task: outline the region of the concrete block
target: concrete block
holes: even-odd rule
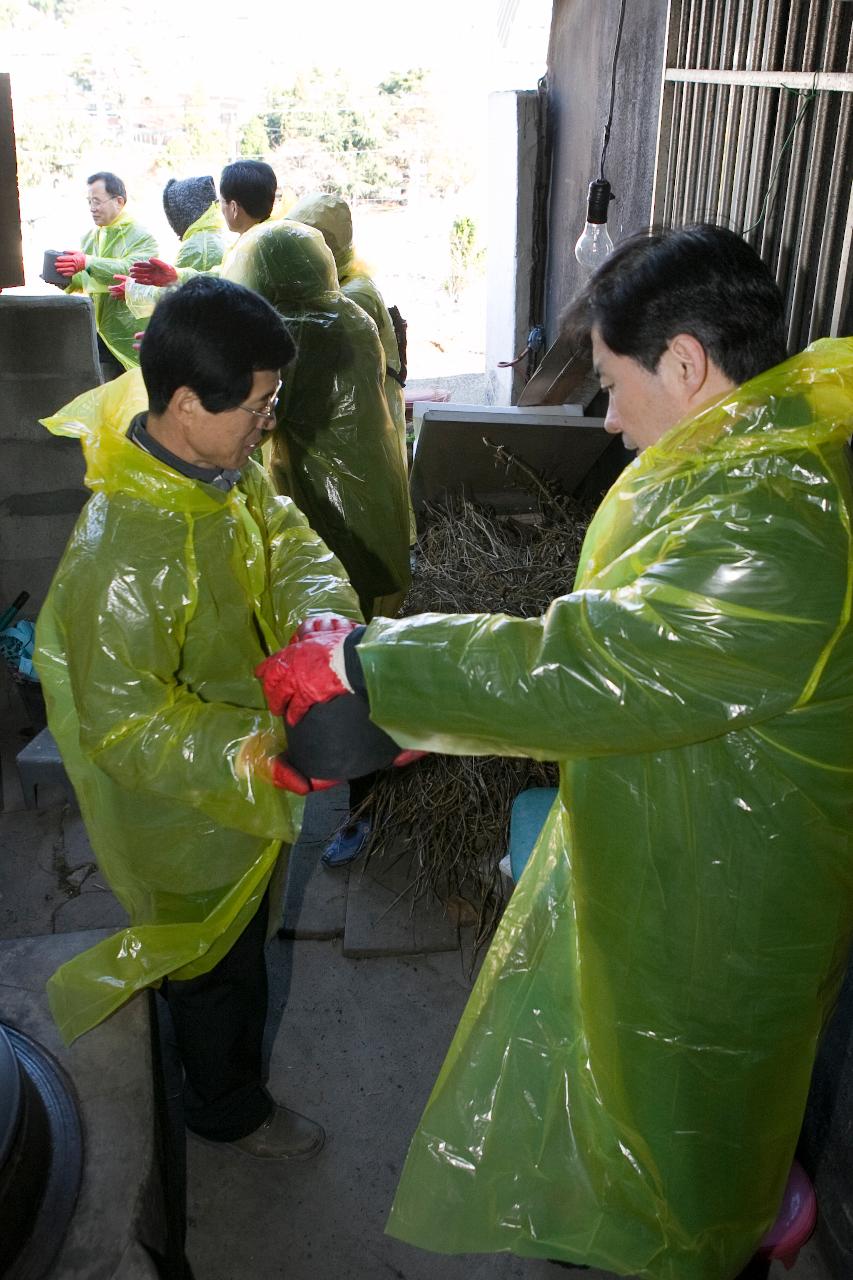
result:
[[[373,857],[364,865],[356,864],[350,874],[344,940],[344,955],[352,957],[403,955],[459,950],[460,935],[455,924],[450,921],[442,904],[429,897],[413,901],[414,876],[409,855],[395,856]],[[462,937],[467,939],[472,931],[468,928],[462,930]]]
[[[22,559],[0,560],[0,600],[11,600],[23,589],[30,591],[30,598],[23,612],[23,616],[35,619],[51,584],[65,545],[55,555],[41,559]]]
[[[46,559],[53,557],[58,563],[86,497],[85,491],[81,490],[60,490],[55,494],[34,494],[8,498],[0,502],[0,560]],[[56,499],[52,510],[44,510],[45,502],[52,498]]]
[[[4,439],[0,432],[0,499],[13,495],[23,495],[78,488],[88,493],[84,486],[85,461],[79,441],[71,438],[53,436],[45,428],[38,426],[38,434],[32,440]]]
[[[91,375],[85,377],[47,376],[28,378],[0,378],[0,395],[2,399],[0,410],[0,435],[3,439],[33,442],[41,439],[47,429],[41,425],[40,419],[51,416],[81,393],[98,384],[98,379]]]
[[[56,296],[14,294],[0,296],[0,368],[8,372],[0,381],[1,386],[12,370],[16,376],[37,380],[48,374],[54,377],[69,376],[76,381],[91,378],[88,385],[96,385],[99,381],[93,305],[87,297],[57,292]]]

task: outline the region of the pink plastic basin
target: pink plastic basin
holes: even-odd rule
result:
[[[780,1260],[787,1269],[791,1269],[795,1264],[799,1251],[813,1233],[817,1217],[817,1200],[811,1180],[798,1162],[794,1161],[789,1176],[779,1213],[775,1222],[762,1239],[758,1247],[758,1253],[767,1258]]]

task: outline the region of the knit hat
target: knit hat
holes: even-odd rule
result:
[[[163,203],[166,216],[170,226],[179,238],[183,237],[188,228],[205,212],[217,197],[215,182],[212,176],[208,175],[180,180],[169,179],[163,191]]]

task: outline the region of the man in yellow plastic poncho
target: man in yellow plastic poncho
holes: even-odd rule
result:
[[[91,1028],[143,987],[160,984],[170,1009],[185,1073],[186,1124],[196,1135],[266,1158],[306,1158],[322,1146],[321,1127],[272,1101],[263,1084],[261,1050],[267,998],[264,946],[282,842],[293,842],[301,823],[302,801],[285,791],[278,754],[284,745],[280,722],[266,711],[254,668],[310,615],[330,609],[359,618],[357,602],[340,566],[289,500],[277,497],[251,453],[272,424],[281,371],[294,351],[279,317],[260,297],[222,280],[204,275],[171,292],[156,308],[141,348],[141,369],[79,398],[45,425],[58,433],[82,436],[91,496],[75,527],[38,621],[36,662],[46,697],[48,721],[77,794],[98,864],[130,917],[130,925],[59,968],[48,987],[53,1014],[67,1042]]]
[[[264,162],[252,160],[241,160],[225,166],[221,172],[219,206],[228,230],[241,236],[251,228],[267,221],[271,215],[277,191],[277,180],[274,170]],[[231,244],[216,262],[206,265],[180,261],[180,253],[174,266],[156,257],[133,264],[130,274],[135,287],[163,289],[177,283],[183,283],[204,270],[220,274],[235,246]]]
[[[453,753],[521,755],[561,761],[560,791],[495,937],[410,1149],[387,1229],[408,1242],[447,1253],[499,1251],[586,1264],[648,1280],[732,1280],[745,1266],[777,1213],[799,1133],[818,1036],[839,990],[853,931],[853,854],[850,813],[853,772],[853,631],[851,625],[853,490],[848,444],[853,408],[853,340],[825,340],[784,361],[782,302],[770,274],[744,240],[723,229],[698,227],[628,240],[599,269],[573,314],[574,325],[591,336],[594,359],[611,402],[606,425],[642,451],[606,495],[589,529],[574,586],[539,618],[428,615],[375,622],[328,645],[324,680],[317,635],[270,661],[269,705],[285,709],[296,691],[307,703],[364,687],[373,720],[403,745]]]
[[[179,179],[169,178],[163,192],[163,203],[167,221],[181,241],[175,264],[179,275],[182,268],[193,274],[209,272],[221,263],[225,249],[225,228],[212,175]],[[164,290],[156,285],[138,283],[129,276],[118,275],[110,290],[111,296],[123,298],[131,314],[138,319],[150,317]]]
[[[56,259],[56,270],[71,281],[65,292],[83,292],[92,297],[102,372],[105,378],[115,378],[125,370],[138,365],[138,354],[134,346],[134,335],[140,327],[121,298],[111,296],[109,291],[117,274],[128,274],[133,263],[157,253],[157,243],[153,236],[131,218],[126,209],[127,194],[124,182],[111,172],[98,172],[88,178],[87,198],[94,228],[83,237],[80,251],[68,250]]]

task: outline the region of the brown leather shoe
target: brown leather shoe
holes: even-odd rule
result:
[[[292,1110],[280,1105],[275,1105],[270,1117],[252,1133],[243,1138],[225,1145],[260,1159],[303,1161],[312,1158],[322,1149],[325,1139],[325,1131],[320,1125]]]

